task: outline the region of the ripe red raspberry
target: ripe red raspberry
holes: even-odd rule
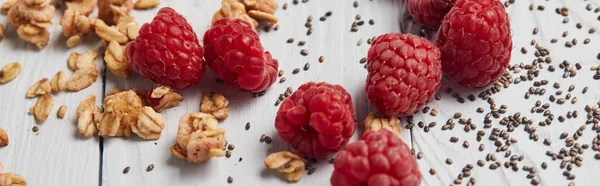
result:
[[[440,52],[435,46],[425,39],[411,34],[389,33],[377,37],[373,42],[368,52],[368,58],[369,60],[367,64],[368,74],[365,88],[367,97],[373,106],[384,115],[391,116],[409,115],[429,102],[440,86],[441,75],[440,58]]]
[[[376,131],[368,131],[358,140],[348,145],[346,149],[338,153],[335,158],[334,165],[334,171],[330,180],[332,186],[416,186],[420,185],[422,176],[417,163],[406,144],[391,132],[387,130],[380,130]]]
[[[455,0],[407,0],[407,7],[409,12],[412,16],[413,20],[417,23],[430,28],[437,29],[440,25],[444,17],[450,10],[454,4]]]
[[[221,19],[213,23],[211,28],[205,33],[203,41],[205,46],[205,58],[208,65],[218,78],[222,80],[230,86],[238,89],[253,92],[260,92],[265,90],[273,84],[277,77],[278,62],[274,59],[268,51],[264,52],[258,36],[250,24],[240,19],[233,20],[225,19]]]
[[[509,63],[511,56],[512,45],[510,25],[508,16],[503,5],[497,0],[458,0],[455,5],[444,19],[439,31],[436,44],[440,49],[441,53],[442,69],[449,77],[463,86],[468,87],[484,87],[494,82],[502,76],[504,71]]]
[[[142,26],[139,31],[139,36],[132,42],[127,45],[126,52],[127,59],[132,63],[133,69],[147,79],[159,84],[180,89],[186,89],[199,82],[205,71],[203,59],[203,52],[196,35],[187,20],[171,8],[166,7],[159,10],[158,14],[154,18],[151,23],[147,23]]]
[[[301,86],[289,97],[282,102],[276,117],[275,124],[279,137],[290,145],[300,154],[308,157],[317,158],[323,158],[330,154],[338,151],[346,145],[350,137],[354,134],[355,128],[355,113],[351,97],[343,87],[322,82],[318,83],[310,82]]]

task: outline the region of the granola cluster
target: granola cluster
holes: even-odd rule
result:
[[[213,16],[212,22],[221,19],[225,18],[232,19],[241,19],[248,22],[256,28],[259,24],[257,20],[263,20],[268,22],[272,24],[276,24],[278,22],[278,18],[274,15],[277,7],[277,0],[223,0],[221,9],[218,10]]]
[[[26,186],[27,184],[27,182],[23,176],[10,172],[4,173],[3,170],[3,165],[1,161],[0,164],[0,186]]]
[[[218,128],[218,120],[213,116],[209,114],[198,112],[194,112],[183,116],[180,121],[176,141],[171,148],[171,152],[177,157],[193,163],[202,163],[207,161],[213,157],[220,157],[225,155],[224,147],[225,145],[225,129]]]
[[[80,102],[76,113],[78,122],[77,124],[79,133],[87,137],[91,137],[96,135],[107,137],[117,137],[124,136],[129,137],[133,133],[144,139],[159,139],[162,131],[165,125],[162,115],[156,112],[150,107],[142,105],[142,100],[134,90],[122,91],[118,90],[109,95],[104,99],[102,105],[105,111],[101,111],[99,107],[95,105],[96,96],[90,95]]]
[[[17,28],[17,32],[20,38],[35,45],[39,48],[45,47],[48,43],[50,35],[47,29],[53,24],[51,20],[55,12],[55,7],[50,4],[50,0],[9,0],[2,5],[2,11],[7,13],[8,22]]]
[[[217,157],[224,156],[226,152],[224,151],[225,141],[225,129],[218,128],[218,119],[224,119],[228,116],[229,110],[227,107],[229,103],[226,97],[219,93],[207,93],[203,95],[201,108],[201,112],[196,112],[184,115],[180,121],[177,136],[177,140],[171,148],[171,152],[176,156],[187,161],[195,163],[200,163],[208,161],[212,157]]]

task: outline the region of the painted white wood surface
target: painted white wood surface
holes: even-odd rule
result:
[[[215,82],[214,76],[209,71],[199,85],[180,92],[186,99],[180,106],[163,112],[167,125],[160,140],[146,141],[136,137],[104,139],[102,154],[98,138],[84,139],[76,131],[74,111],[80,100],[92,93],[98,96],[98,105],[104,90],[138,88],[150,89],[157,86],[137,75],[124,81],[107,72],[104,88],[100,77],[93,86],[78,93],[60,93],[54,96],[54,106],[48,121],[37,125],[32,116],[27,114],[28,108],[35,103],[35,99],[25,99],[24,94],[32,83],[44,77],[51,78],[59,69],[72,74],[65,62],[70,51],[83,52],[88,49],[100,49],[97,40],[70,50],[64,47],[65,38],[60,35],[60,26],[51,27],[51,42],[47,48],[40,50],[18,39],[14,27],[8,26],[7,35],[0,45],[0,66],[17,60],[23,63],[23,72],[16,80],[0,87],[0,94],[5,97],[2,102],[0,126],[8,131],[11,145],[0,149],[0,159],[5,163],[5,169],[25,176],[31,185],[163,185],[286,185],[277,173],[265,169],[262,161],[271,152],[287,149],[286,145],[277,139],[273,123],[277,108],[273,105],[280,93],[290,86],[294,89],[307,81],[324,81],[342,85],[352,94],[359,121],[363,120],[370,108],[362,90],[367,71],[357,62],[365,56],[368,48],[366,39],[383,33],[397,31],[417,33],[420,27],[408,20],[403,0],[359,0],[360,7],[352,7],[353,0],[314,0],[294,6],[289,0],[281,0],[279,4],[290,3],[287,10],[278,9],[277,15],[280,19],[280,30],[260,33],[263,45],[278,59],[287,79],[285,83],[277,83],[261,98],[252,98],[252,94],[236,91]],[[554,0],[550,1],[518,1],[506,9],[511,14],[514,46],[512,64],[530,63],[534,49],[530,44],[532,28],[539,27],[540,33],[533,37],[551,50],[555,66],[566,58],[572,63],[579,62],[584,66],[575,78],[561,79],[558,72],[550,73],[543,69],[539,79],[549,79],[546,96],[534,96],[523,102],[522,97],[532,82],[521,83],[493,96],[497,103],[509,105],[507,113],[521,112],[529,117],[529,109],[537,99],[547,102],[547,95],[556,92],[550,85],[555,81],[561,82],[563,92],[571,84],[577,85],[574,92],[580,93],[585,85],[590,89],[586,95],[575,94],[579,100],[578,104],[551,105],[554,115],[563,115],[569,110],[579,109],[580,118],[562,123],[554,121],[552,127],[538,128],[539,142],[535,143],[527,139],[527,134],[519,127],[511,136],[519,138],[519,142],[510,147],[514,154],[522,154],[526,157],[519,165],[535,166],[538,170],[536,177],[544,185],[568,185],[557,163],[544,154],[546,150],[558,150],[564,143],[557,138],[564,130],[572,134],[584,121],[583,105],[597,102],[600,92],[589,68],[599,62],[595,58],[600,49],[598,34],[587,34],[589,27],[600,27],[597,15],[584,9],[588,2],[600,7],[600,2],[579,0]],[[473,117],[478,129],[482,129],[482,117],[474,111],[479,106],[489,110],[484,101],[478,99],[475,103],[458,104],[450,95],[442,93],[443,100],[431,102],[430,106],[441,110],[439,116],[415,115],[415,121],[435,121],[439,124],[428,133],[417,127],[412,130],[403,130],[401,137],[418,152],[423,151],[424,157],[418,161],[424,176],[423,185],[449,185],[467,163],[475,164],[478,159],[485,159],[485,154],[494,150],[492,143],[484,138],[486,150],[479,153],[474,132],[464,133],[459,125],[452,131],[441,131],[441,125],[456,112],[461,111],[464,117]],[[222,92],[230,99],[230,117],[219,124],[227,130],[228,141],[236,146],[230,158],[216,158],[204,164],[190,164],[171,155],[169,148],[174,141],[179,119],[183,114],[198,111],[202,93],[209,91]],[[189,20],[200,38],[209,26],[212,15],[220,6],[220,0],[185,1],[163,0],[162,6],[172,6]],[[501,168],[490,172],[487,161],[483,168],[475,167],[472,173],[478,184],[511,185],[529,185],[525,172]],[[589,148],[584,155],[584,165],[573,170],[577,176],[576,185],[597,185],[600,179],[592,173],[600,168],[600,163],[593,159],[594,154]],[[328,185],[333,166],[321,159],[314,174],[303,178],[298,185]],[[363,20],[375,19],[376,23],[372,26],[366,24],[356,33],[349,32],[350,26],[356,14],[360,14]],[[139,24],[150,21],[158,9],[132,12]],[[562,25],[560,16],[554,13],[554,8],[568,6],[570,23]],[[60,120],[54,114],[61,104],[69,106],[68,118]],[[304,22],[309,15],[313,15],[313,34],[307,37]],[[590,143],[595,134],[589,125],[579,143]],[[449,143],[450,136],[456,136],[462,141],[466,139],[471,143],[470,149],[464,149],[460,143]],[[531,2],[545,4],[546,10],[529,12],[528,7]],[[449,86],[466,97],[470,92],[445,81],[442,90]],[[580,44],[570,49],[564,48],[564,42],[576,37]],[[274,138],[272,145],[257,142],[263,133]],[[307,61],[311,64],[310,70],[291,75],[293,68],[302,68]],[[330,9],[334,15],[323,22],[317,19]],[[540,142],[547,137],[553,140],[552,147],[545,146]],[[30,130],[33,125],[40,126],[40,135],[36,135]],[[523,45],[529,50],[528,56],[518,52]],[[549,169],[541,171],[540,162],[547,162]],[[448,167],[444,162],[449,156],[455,162]],[[144,171],[149,164],[156,164],[152,172]],[[321,54],[326,58],[322,65],[316,61]],[[581,31],[574,27],[579,21],[585,26]],[[301,39],[308,42],[303,48],[296,44]],[[302,48],[310,51],[308,56],[299,55]],[[593,39],[589,45],[581,44],[586,37]],[[558,43],[550,45],[550,38],[560,38]],[[249,132],[243,128],[246,122],[252,123]],[[565,29],[569,31],[569,37],[559,37]],[[121,171],[128,166],[132,168],[125,176]],[[284,42],[291,37],[295,38],[294,45]],[[432,176],[427,172],[433,167],[438,172]],[[0,22],[6,26],[6,16],[0,16]],[[226,182],[228,175],[235,179],[232,184]],[[353,140],[363,132],[359,126]],[[355,45],[361,37],[364,41],[361,47]],[[495,155],[503,162],[503,156]],[[488,137],[491,130],[485,129]],[[98,57],[98,68],[102,66]],[[58,23],[58,14],[54,20]]]
[[[17,173],[25,177],[29,185],[97,185],[99,181],[100,158],[99,147],[99,138],[85,138],[76,131],[76,124],[75,109],[83,98],[91,94],[101,97],[103,89],[102,77],[100,75],[92,86],[79,92],[68,92],[64,91],[53,94],[54,104],[47,120],[41,123],[35,121],[33,115],[28,114],[29,108],[33,106],[38,98],[26,99],[25,95],[29,87],[38,80],[45,78],[51,79],[58,71],[63,70],[69,78],[73,72],[68,68],[67,58],[71,52],[78,52],[82,53],[90,49],[98,50],[101,45],[98,39],[92,39],[73,49],[68,49],[65,45],[66,38],[62,36],[62,29],[58,24],[60,17],[58,9],[53,19],[55,25],[50,28],[50,41],[47,47],[40,50],[35,46],[21,40],[17,35],[16,27],[9,25],[5,15],[0,15],[0,24],[4,25],[6,29],[4,40],[0,41],[0,67],[12,62],[20,62],[22,66],[22,71],[16,79],[7,84],[0,85],[0,119],[0,126],[6,130],[9,136],[9,145],[0,149],[0,159],[4,164],[4,171]],[[60,105],[66,105],[68,109],[67,116],[63,119],[57,118],[56,113]],[[96,61],[97,70],[103,68],[103,61],[98,57]],[[33,126],[39,126],[39,136],[32,132]],[[96,103],[100,104],[101,100],[97,98]]]

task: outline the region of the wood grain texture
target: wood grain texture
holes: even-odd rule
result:
[[[179,91],[186,99],[181,105],[162,112],[167,125],[159,140],[147,141],[136,137],[103,139],[102,152],[99,138],[83,138],[76,131],[75,108],[86,95],[95,94],[98,98],[96,103],[101,104],[102,93],[116,87],[123,89],[138,88],[151,89],[158,86],[136,75],[125,81],[107,72],[104,86],[101,77],[89,88],[77,93],[62,92],[54,95],[54,106],[48,120],[39,125],[27,111],[35,103],[35,99],[25,99],[26,88],[43,77],[51,78],[59,69],[72,74],[65,61],[71,51],[83,52],[89,49],[101,49],[98,40],[92,39],[74,49],[66,49],[59,25],[52,26],[50,46],[40,50],[20,40],[14,27],[7,25],[6,16],[0,16],[0,22],[7,27],[5,39],[0,43],[0,66],[16,61],[22,62],[23,68],[21,75],[11,83],[0,85],[1,104],[0,111],[2,118],[0,125],[10,135],[10,146],[0,148],[0,158],[4,163],[5,169],[25,176],[30,185],[230,185],[288,185],[278,174],[265,168],[262,161],[270,152],[290,149],[277,138],[273,123],[277,108],[274,104],[278,96],[288,87],[296,88],[307,81],[324,81],[342,85],[352,94],[359,122],[372,110],[364,94],[365,70],[359,60],[367,55],[367,38],[389,32],[418,33],[421,27],[409,20],[404,0],[359,0],[359,8],[352,7],[353,0],[314,0],[294,6],[290,0],[280,0],[280,7],[285,3],[289,4],[287,10],[279,9],[280,27],[278,31],[260,32],[262,44],[278,59],[287,81],[281,84],[277,83],[261,98],[252,98],[252,94],[239,92],[217,83],[211,72],[207,73],[200,84],[184,91]],[[560,133],[567,131],[571,136],[585,121],[584,105],[594,105],[600,98],[600,86],[591,78],[595,72],[587,70],[600,62],[595,58],[600,49],[600,32],[588,34],[589,27],[600,28],[599,14],[585,9],[588,3],[598,8],[600,2],[588,0],[553,0],[549,1],[518,1],[507,8],[511,18],[514,46],[511,64],[530,63],[535,49],[529,42],[535,39],[550,50],[554,66],[565,60],[583,65],[575,78],[561,79],[562,68],[552,74],[543,68],[537,80],[549,80],[545,96],[532,96],[526,101],[522,97],[533,82],[523,82],[492,96],[498,107],[502,104],[508,105],[507,114],[519,112],[534,120],[540,140],[536,142],[531,141],[521,125],[510,135],[520,140],[509,148],[513,155],[523,155],[525,159],[518,164],[535,167],[539,172],[534,176],[544,185],[566,185],[570,182],[563,176],[558,162],[545,155],[546,150],[559,151],[565,144],[559,140]],[[502,164],[506,160],[503,153],[497,153],[492,142],[488,140],[491,129],[483,129],[483,116],[474,111],[479,106],[489,112],[489,106],[482,100],[460,104],[449,94],[442,93],[442,101],[432,101],[429,106],[440,110],[438,117],[416,114],[414,120],[439,123],[427,133],[417,126],[412,130],[403,130],[400,137],[418,152],[423,152],[424,158],[417,160],[424,175],[423,185],[450,185],[467,163],[475,165],[471,177],[477,178],[477,185],[528,185],[527,173],[521,169],[516,172],[502,167],[493,171],[488,168],[490,161],[483,168],[476,165],[478,159],[485,160],[486,153],[493,153]],[[219,124],[227,130],[228,141],[236,146],[230,158],[217,158],[203,164],[190,164],[171,155],[169,148],[175,140],[178,121],[182,115],[199,110],[201,94],[208,91],[221,92],[230,99],[230,117]],[[543,118],[540,114],[530,114],[530,108],[538,99],[548,103],[548,96],[558,90],[551,87],[554,82],[561,82],[564,97],[570,84],[577,86],[572,94],[580,99],[577,104],[566,103],[562,105],[549,103],[555,117],[577,109],[580,117],[562,122],[555,120],[551,126],[539,127],[536,122]],[[189,20],[200,38],[209,26],[212,15],[220,6],[220,0],[185,1],[177,0],[163,0],[161,6],[171,6]],[[583,155],[585,163],[580,167],[574,166],[572,173],[576,175],[575,185],[597,185],[600,180],[594,173],[600,168],[600,162],[594,159],[595,152],[588,148]],[[461,112],[464,118],[472,118],[478,129],[487,132],[481,143],[486,147],[482,153],[477,150],[479,143],[475,139],[476,131],[465,133],[459,123],[452,131],[442,131],[440,126],[456,112]],[[297,185],[328,185],[333,166],[321,159],[314,174],[303,178]],[[150,21],[159,8],[132,12],[139,24]],[[366,23],[355,33],[349,31],[356,14],[360,14],[363,20],[375,19],[375,25],[371,26]],[[480,91],[464,90],[444,79],[441,92],[449,87],[464,97]],[[583,136],[576,142],[588,145],[596,135],[588,124]],[[562,24],[562,17],[554,12],[555,7],[569,7],[570,23]],[[69,112],[66,119],[56,119],[56,111],[61,104],[67,104]],[[313,33],[307,37],[304,22],[309,15],[313,16]],[[258,142],[262,133],[273,137],[274,142],[269,145]],[[544,11],[528,11],[529,3],[546,5]],[[578,45],[567,50],[563,43],[574,38],[580,40]],[[311,64],[310,70],[291,75],[294,68],[302,68],[306,62]],[[334,14],[323,23],[317,19],[331,9]],[[33,125],[40,126],[40,134],[36,135],[30,130]],[[362,127],[358,127],[352,141],[362,134]],[[520,47],[526,47],[530,52],[526,55],[520,54]],[[541,143],[547,137],[553,142],[549,147]],[[459,137],[459,143],[448,142],[451,136]],[[530,35],[535,26],[541,31],[535,36]],[[300,55],[300,49],[308,49],[309,56]],[[468,149],[461,147],[464,140],[471,142]],[[246,122],[252,123],[249,132],[243,128]],[[153,171],[145,172],[149,164],[156,165]],[[121,174],[124,167],[132,167],[128,174]],[[547,170],[541,170],[541,162],[548,162]],[[296,40],[292,45],[285,42],[290,36]],[[586,85],[590,90],[584,95],[579,94]],[[321,65],[317,60],[321,54],[326,58]],[[505,129],[493,119],[493,127]],[[227,184],[227,176],[233,176],[233,184]],[[308,43],[301,47],[296,44],[303,39]],[[591,38],[592,42],[584,46],[584,38]],[[435,175],[429,175],[429,168],[437,169]],[[98,69],[102,69],[101,54],[98,59]],[[445,163],[446,157],[453,160],[452,166]],[[569,37],[560,37],[565,30],[569,31]],[[581,30],[575,27],[576,22],[584,25]],[[552,38],[558,38],[556,45],[549,42]],[[356,44],[359,39],[364,39],[361,47]],[[429,33],[428,38],[433,39],[436,33]],[[463,179],[461,186],[467,183],[469,179]],[[58,12],[53,21],[58,23]]]
[[[92,39],[78,47],[68,50],[65,44],[66,39],[62,35],[62,30],[58,24],[59,16],[59,10],[52,20],[56,24],[49,29],[51,38],[47,47],[40,50],[35,46],[21,40],[17,34],[16,27],[9,25],[5,15],[0,15],[0,23],[6,27],[5,37],[0,43],[0,67],[12,62],[20,62],[22,66],[21,74],[14,80],[7,84],[0,85],[0,106],[1,115],[0,126],[6,130],[9,136],[10,142],[8,146],[0,148],[0,159],[4,164],[4,170],[22,175],[27,179],[28,185],[97,185],[99,181],[100,157],[99,138],[85,138],[77,132],[75,110],[81,100],[90,94],[101,95],[103,88],[102,78],[98,77],[92,86],[79,92],[61,92],[53,94],[54,104],[47,120],[41,123],[35,121],[33,115],[28,114],[28,109],[34,105],[37,99],[26,99],[25,95],[29,87],[37,81],[43,78],[51,79],[58,71],[63,70],[69,78],[73,72],[67,65],[67,58],[71,52],[78,52],[82,53],[90,49],[98,50],[101,45],[97,39]],[[60,119],[55,114],[61,105],[66,105],[68,109],[67,117]],[[99,56],[96,60],[97,69],[101,69],[103,64]],[[33,126],[39,126],[39,136],[32,132]],[[95,102],[100,105],[100,98]]]
[[[184,91],[179,91],[186,99],[180,106],[163,112],[167,125],[158,141],[142,141],[135,138],[127,139],[104,139],[103,185],[227,185],[227,176],[232,176],[234,181],[231,185],[287,185],[278,174],[265,168],[263,160],[269,153],[289,149],[277,136],[273,126],[277,108],[274,104],[278,97],[288,87],[295,89],[303,83],[311,81],[324,81],[344,86],[353,98],[359,121],[362,121],[370,109],[364,94],[364,83],[366,76],[366,70],[359,62],[360,58],[365,57],[368,47],[366,39],[386,32],[399,31],[397,15],[398,10],[397,1],[361,1],[359,8],[352,8],[352,1],[311,1],[294,5],[289,1],[281,1],[279,7],[285,3],[289,3],[287,10],[278,9],[277,14],[280,20],[280,27],[278,31],[260,32],[261,41],[279,62],[280,68],[285,71],[286,82],[274,84],[263,97],[252,98],[252,94],[237,91],[216,82],[211,72],[207,73],[200,84]],[[235,145],[231,158],[217,158],[203,164],[191,164],[177,158],[168,151],[175,139],[178,122],[182,115],[199,110],[201,94],[208,91],[221,92],[230,99],[230,117],[219,124],[225,129],[228,142]],[[174,0],[162,2],[161,6],[171,6],[187,18],[201,39],[205,30],[209,27],[212,13],[220,8],[220,1],[205,1],[201,4],[192,4]],[[322,160],[316,165],[317,169],[313,175],[307,176],[300,181],[299,185],[327,185],[333,168],[326,160]],[[150,89],[157,86],[137,76],[130,80],[121,80],[108,73],[106,90],[116,87],[123,89],[138,87]],[[356,14],[361,14],[363,20],[373,19],[377,21],[373,27],[365,23],[357,33],[350,33],[350,27]],[[137,11],[133,13],[139,23],[148,22],[157,9],[144,12]],[[308,16],[313,16],[313,32],[310,36],[306,35],[305,21]],[[259,143],[259,139],[262,134],[270,135],[275,141],[271,144]],[[307,62],[311,64],[310,69],[294,75],[290,72],[295,68],[302,68]],[[330,9],[334,14],[324,22],[318,20]],[[410,130],[405,130],[400,136],[410,144]],[[151,172],[144,171],[149,164],[155,164],[155,169]],[[125,175],[120,172],[127,166],[131,166],[131,171]],[[300,53],[300,49],[307,49],[310,53],[304,57]],[[296,41],[292,44],[287,44],[286,40],[292,36]],[[359,128],[352,140],[362,134],[362,127]],[[318,59],[321,54],[326,58],[322,64],[318,63]],[[296,44],[301,40],[306,40],[306,45],[301,47]],[[244,129],[246,122],[251,122],[250,131]],[[356,43],[360,38],[364,41],[360,47]],[[369,11],[375,9],[379,11]]]

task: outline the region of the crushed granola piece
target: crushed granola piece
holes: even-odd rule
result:
[[[202,98],[201,111],[201,112],[211,114],[217,118],[220,119],[226,119],[228,116],[229,112],[229,108],[227,108],[227,107],[229,103],[228,99],[223,95],[219,93],[215,93],[211,92],[212,93],[205,93]]]
[[[119,44],[119,43],[115,41],[111,41],[106,50],[105,53],[104,59],[106,63],[107,68],[114,74],[119,77],[123,78],[127,78],[131,74],[132,70],[130,63],[124,55],[125,47],[120,45]]]
[[[177,134],[177,140],[171,148],[171,151],[175,156],[193,163],[200,163],[208,161],[212,157],[220,157],[225,155],[224,149],[225,141],[225,129],[217,129],[218,121],[211,115],[199,112],[194,112],[183,116],[180,121]]]
[[[397,117],[390,117],[380,116],[376,113],[374,112],[370,112],[364,121],[365,132],[366,131],[370,130],[377,131],[382,128],[388,130],[397,135],[401,132],[401,128],[400,121]]]
[[[137,122],[131,126],[132,131],[136,134],[144,139],[159,139],[162,131],[165,126],[163,118],[161,114],[157,113],[150,107],[146,107],[148,106],[142,108],[138,116]]]
[[[67,80],[67,77],[65,73],[61,70],[62,71],[57,72],[50,82],[51,92],[54,93],[65,89]]]
[[[94,22],[95,28],[95,32],[99,37],[105,41],[109,42],[112,41],[116,41],[121,44],[123,44],[129,41],[129,39],[125,33],[120,32],[118,28],[115,26],[109,26],[101,20],[97,20]]]
[[[20,175],[14,173],[8,172],[9,173],[4,173],[0,174],[0,185],[3,186],[26,186],[27,184],[25,178]]]
[[[43,48],[47,45],[49,40],[50,34],[47,29],[38,26],[33,24],[24,24],[26,25],[22,25],[18,26],[17,33],[21,39],[35,45],[39,48]]]
[[[32,98],[36,96],[41,95],[49,94],[51,93],[51,89],[50,82],[47,78],[43,78],[32,85],[28,90],[26,94],[27,99],[28,98]]]
[[[20,0],[8,0],[4,2],[0,8],[1,13],[3,14],[7,14],[10,9],[15,5],[16,5],[16,3]]]
[[[9,22],[16,27],[27,24],[50,23],[51,26],[51,20],[55,12],[55,7],[46,3],[38,5],[28,5],[26,1],[21,0],[16,2],[13,6],[11,6],[8,12],[7,18]],[[49,2],[49,0],[46,1]]]
[[[249,23],[255,27],[252,28],[256,28],[258,26],[258,22],[254,19],[249,16],[244,5],[238,0],[223,0],[221,9],[220,9],[213,15],[212,22],[214,22],[220,19],[226,18],[233,19],[241,19]]]
[[[93,110],[93,109],[95,105],[96,96],[92,94],[90,94],[81,101],[76,110],[76,118],[79,119],[84,111],[87,110]]]
[[[40,121],[42,122],[46,120],[52,108],[53,104],[53,99],[51,95],[50,94],[46,94],[39,97],[34,106],[29,109],[29,112],[33,114],[36,120]]]
[[[92,13],[96,6],[97,2],[97,0],[67,0],[66,2],[67,10],[75,10],[79,12],[83,15],[88,16]]]
[[[282,151],[270,154],[264,161],[265,166],[271,169],[277,170],[278,172],[282,173],[285,179],[290,182],[295,182],[299,181],[302,177],[304,172],[307,161],[303,158],[293,153],[286,151]]]
[[[104,111],[101,122],[98,128],[100,136],[130,136],[132,131],[131,130],[131,126],[137,124],[139,114],[142,107],[142,103],[140,98],[134,91],[130,90],[129,91],[125,91],[106,97],[103,102]]]
[[[68,90],[77,92],[78,91],[82,90],[92,85],[95,80],[96,80],[98,76],[98,72],[99,71],[94,68],[83,68],[85,69],[80,69],[76,71],[75,72],[68,80],[66,84]]]
[[[67,106],[63,105],[61,105],[58,110],[57,113],[57,117],[60,118],[64,118],[66,116],[67,112]]]
[[[8,145],[9,143],[9,138],[7,133],[6,132],[3,128],[0,128],[0,147],[3,147]],[[1,172],[1,168],[0,166],[0,170]]]
[[[165,86],[161,86],[156,88],[147,95],[146,97],[148,101],[152,107],[156,112],[160,112],[165,109],[174,107],[180,105],[178,104],[184,100],[182,96],[175,92],[172,88]]]
[[[92,109],[86,109],[80,114],[77,125],[79,133],[87,137],[91,137],[98,132],[96,127],[100,121],[99,117],[101,117],[100,110],[101,109],[97,106],[93,106]]]
[[[98,3],[98,17],[102,20],[107,24],[110,25],[114,25],[118,23],[120,19],[127,17],[129,17],[130,12],[133,8],[133,4],[132,0],[99,0]]]
[[[96,58],[99,54],[94,50],[88,50],[87,52],[82,54],[75,52],[73,52],[69,55],[68,60],[69,67],[73,69],[74,70],[78,70],[86,68],[95,68],[96,66]]]
[[[79,10],[69,8],[65,12],[61,18],[59,23],[62,27],[63,36],[68,37],[67,42],[67,46],[70,48],[79,45],[83,36],[89,34],[92,30],[94,19],[89,18],[81,14]]]
[[[18,62],[14,62],[6,65],[0,70],[0,83],[2,84],[7,83],[13,80],[20,74],[21,70],[21,64]]]
[[[4,37],[5,28],[4,27],[1,23],[0,26],[0,41],[2,41]]]
[[[148,9],[153,8],[159,5],[160,4],[160,0],[138,0],[134,5],[134,9]]]

